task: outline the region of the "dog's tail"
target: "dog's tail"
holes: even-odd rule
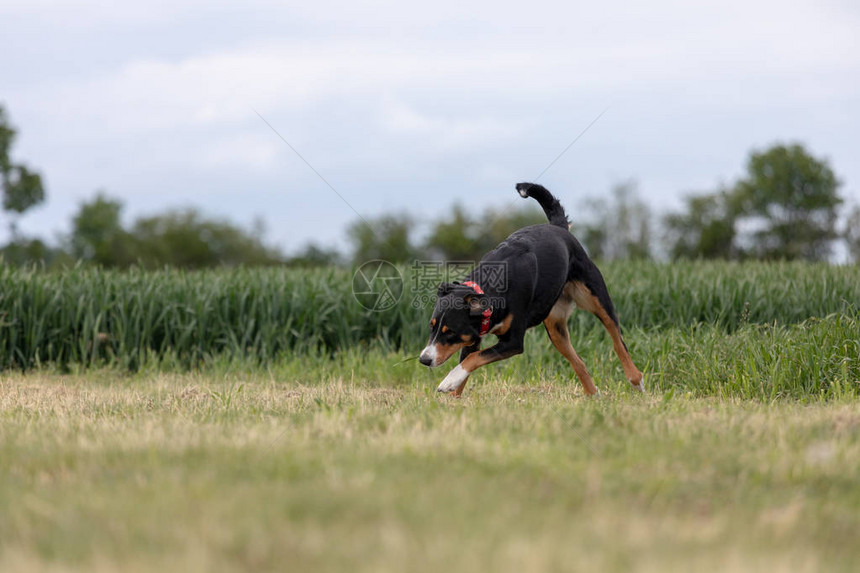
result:
[[[547,189],[540,185],[533,183],[528,183],[524,182],[516,184],[516,189],[523,198],[531,197],[536,199],[545,212],[550,224],[562,227],[566,230],[571,226],[564,209],[557,198],[550,193]]]

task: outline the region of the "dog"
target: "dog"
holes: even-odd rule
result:
[[[525,331],[542,323],[556,349],[569,361],[587,394],[600,394],[584,363],[571,345],[567,321],[575,306],[593,313],[607,330],[627,378],[636,390],[643,391],[644,376],[634,364],[622,337],[619,322],[602,275],[579,242],[570,232],[569,220],[558,199],[542,186],[534,183],[519,183],[515,187],[521,197],[536,199],[547,215],[548,223],[525,227],[513,233],[484,257],[463,282],[442,283],[438,290],[436,303],[429,323],[430,333],[428,343],[419,356],[420,363],[431,368],[439,366],[460,350],[460,362],[441,382],[436,390],[460,397],[471,373],[482,366],[523,353]],[[481,350],[481,341],[489,333],[499,337],[494,346]],[[505,270],[506,280],[497,280],[500,266]]]

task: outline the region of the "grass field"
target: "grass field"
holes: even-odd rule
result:
[[[603,395],[586,399],[570,368],[538,328],[528,333],[525,354],[477,371],[460,400],[436,394],[435,388],[453,362],[431,372],[414,360],[426,337],[427,309],[413,308],[406,299],[388,312],[367,312],[353,302],[346,271],[104,272],[80,268],[64,275],[0,268],[0,571],[519,571],[853,571],[860,560],[860,328],[860,268],[789,264],[636,264],[606,265],[605,271],[633,358],[646,375],[646,394],[631,392],[603,329],[585,312],[571,318],[572,339]]]
[[[576,384],[546,380],[524,384],[504,379],[480,380],[461,401],[438,395],[422,379],[411,383],[281,375],[225,373],[123,375],[111,370],[80,375],[39,374],[6,376],[0,388],[0,571],[228,571],[233,570],[358,571],[665,571],[789,571],[852,570],[860,556],[855,536],[860,526],[860,409],[854,399],[766,401],[688,397],[663,393],[633,394],[619,386],[596,400],[584,398]]]

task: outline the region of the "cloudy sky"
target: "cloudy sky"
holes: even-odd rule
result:
[[[860,5],[852,1],[780,1],[524,2],[366,2],[172,1],[0,0],[0,100],[21,132],[13,156],[40,169],[47,182],[48,202],[22,219],[22,231],[49,238],[68,231],[71,214],[99,189],[125,201],[127,219],[172,207],[196,205],[213,215],[248,225],[259,216],[266,222],[270,241],[291,252],[310,240],[344,248],[344,230],[351,221],[389,211],[407,211],[426,222],[458,200],[467,205],[505,207],[516,200],[514,182],[535,179],[596,117],[601,116],[539,180],[560,196],[574,218],[585,197],[603,194],[615,183],[635,179],[641,195],[660,212],[676,207],[684,193],[713,189],[740,176],[748,151],[778,142],[801,141],[817,156],[828,159],[844,183],[843,196],[860,203]],[[342,201],[259,116],[263,116],[346,201]]]

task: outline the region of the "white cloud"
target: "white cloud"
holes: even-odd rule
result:
[[[82,31],[91,31],[116,26],[148,26],[166,22],[183,14],[204,11],[213,7],[213,3],[203,0],[149,0],[145,2],[129,0],[4,0],[0,4],[0,16],[33,16],[44,22]]]
[[[307,169],[253,113],[259,111],[333,181],[367,181],[381,178],[426,180],[472,165],[475,179],[489,185],[523,169],[540,170],[605,106],[613,107],[575,151],[597,141],[603,146],[575,169],[597,171],[595,188],[605,184],[606,172],[645,177],[641,187],[680,190],[691,183],[706,185],[753,146],[779,138],[817,134],[821,152],[840,159],[836,170],[858,164],[848,126],[858,126],[856,95],[860,88],[859,9],[851,3],[714,1],[692,3],[667,0],[636,6],[618,1],[594,3],[453,1],[419,4],[380,0],[358,3],[323,1],[287,4],[257,0],[234,5],[206,1],[106,2],[99,0],[0,0],[0,32],[9,45],[0,56],[5,102],[23,134],[17,152],[47,170],[53,189],[92,189],[107,182],[115,189],[132,179],[140,194],[157,187],[170,196],[169,180],[181,170],[184,186],[206,189],[219,185],[227,175],[240,182],[245,173],[281,178],[284,169]],[[146,39],[161,38],[166,29],[172,34],[169,47],[159,51],[146,43],[114,61],[104,52]],[[10,65],[19,46],[29,47],[27,65]],[[564,161],[549,175],[565,173]]]
[[[65,78],[56,83],[47,79],[11,92],[35,111],[76,127],[76,137],[112,137],[125,132],[149,132],[191,125],[229,124],[253,116],[252,106],[262,113],[300,110],[327,100],[398,98],[460,100],[475,92],[532,106],[573,95],[577,97],[599,94],[605,99],[665,90],[684,90],[693,98],[748,101],[762,100],[768,85],[778,86],[783,98],[827,98],[840,89],[834,76],[842,76],[846,91],[857,86],[859,80],[850,78],[860,70],[855,29],[851,23],[806,6],[789,9],[749,7],[740,19],[736,11],[699,6],[698,17],[670,2],[634,12],[611,6],[604,12],[565,7],[544,19],[523,15],[526,21],[537,19],[543,27],[518,29],[512,12],[496,8],[503,31],[517,33],[481,35],[482,41],[439,32],[439,38],[356,36],[335,39],[319,34],[310,38],[255,41],[228,51],[169,59],[137,59],[98,77]],[[405,21],[416,14],[443,23],[442,10],[426,14],[377,3]],[[169,14],[198,7],[197,3],[164,3],[150,13]],[[131,20],[143,9],[134,4],[116,3]],[[324,20],[341,14],[333,8],[313,15]],[[570,35],[558,28],[570,24]],[[394,109],[389,115],[404,114]]]
[[[428,146],[444,151],[462,151],[478,146],[493,146],[502,141],[511,139],[522,133],[527,127],[524,121],[494,119],[489,117],[464,117],[434,116],[422,113],[402,102],[388,100],[383,109],[383,124],[388,131],[396,136],[425,139]]]
[[[275,140],[267,133],[258,130],[253,132],[246,132],[232,133],[228,136],[223,136],[205,146],[201,151],[197,166],[206,169],[240,168],[258,172],[264,172],[271,169],[278,157],[283,151],[281,142]]]

